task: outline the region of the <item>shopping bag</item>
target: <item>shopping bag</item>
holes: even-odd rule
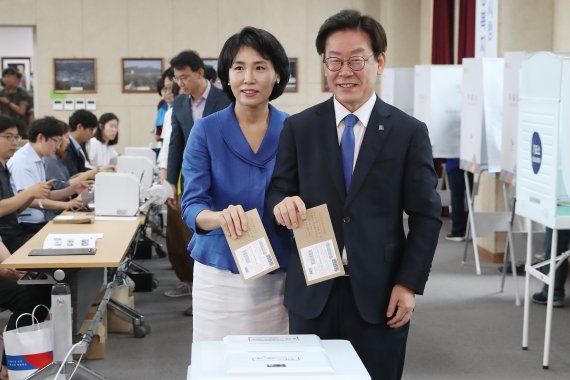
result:
[[[16,329],[4,332],[4,347],[6,355],[6,362],[10,380],[21,380],[26,378],[38,370],[44,367],[53,361],[53,334],[50,320],[40,323],[34,315],[38,307],[47,307],[43,305],[39,305],[33,310],[32,314],[26,313],[19,316],[16,322]],[[29,326],[18,327],[18,324],[23,316],[28,316],[32,318],[33,324]]]

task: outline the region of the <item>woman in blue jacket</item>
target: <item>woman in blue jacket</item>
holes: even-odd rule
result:
[[[282,46],[274,36],[262,29],[247,27],[228,39],[221,51],[218,63],[218,72],[224,91],[233,102],[228,108],[195,122],[184,153],[183,165],[184,187],[181,203],[184,221],[195,233],[187,248],[195,261],[193,287],[193,341],[218,340],[229,334],[279,334],[288,332],[288,318],[283,303],[285,272],[288,262],[290,239],[286,232],[276,232],[272,214],[264,212],[264,198],[273,171],[280,133],[287,115],[268,103],[283,93],[290,76],[288,58]],[[247,228],[245,212],[254,208],[258,210],[280,265],[279,271],[246,283],[241,279],[225,237],[236,238]]]

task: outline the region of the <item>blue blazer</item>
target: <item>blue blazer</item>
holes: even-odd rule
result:
[[[276,231],[272,213],[264,212],[264,200],[274,167],[279,138],[287,114],[269,105],[270,113],[269,125],[258,152],[254,154],[240,128],[232,104],[227,108],[197,121],[194,125],[184,152],[182,172],[185,179],[181,203],[183,220],[195,232],[188,247],[192,257],[200,263],[235,273],[239,273],[221,228],[211,231],[200,230],[196,225],[196,217],[203,210],[221,211],[231,205],[242,205],[245,211],[257,208],[282,271],[287,269],[290,250],[290,236],[287,231]]]

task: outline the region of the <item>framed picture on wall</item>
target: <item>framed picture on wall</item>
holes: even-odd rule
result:
[[[161,77],[163,69],[163,62],[162,58],[122,58],[122,93],[154,93],[156,90],[156,83]]]
[[[96,93],[96,58],[54,58],[54,92],[59,93]]]
[[[325,75],[325,71],[324,64],[321,64],[321,88],[322,92],[331,92]]]
[[[28,57],[3,57],[1,64],[2,70],[10,67],[14,69],[22,75],[20,86],[26,90],[30,92],[33,87],[32,81],[31,66],[31,59]]]
[[[296,58],[289,58],[289,66],[290,78],[288,83],[285,89],[285,92],[298,92],[298,59]]]
[[[203,62],[205,66],[212,66],[216,71],[217,73],[218,65],[218,58],[215,58],[210,57],[206,58],[202,58]]]

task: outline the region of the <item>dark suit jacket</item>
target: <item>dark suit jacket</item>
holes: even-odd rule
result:
[[[194,123],[188,94],[180,94],[175,99],[173,104],[172,123],[172,130],[170,140],[167,168],[167,181],[172,184],[177,184],[180,174],[185,146]],[[206,102],[203,114],[204,117],[223,109],[229,105],[230,101],[222,91],[214,86],[211,86]]]
[[[73,143],[71,141],[66,149],[64,157],[64,163],[68,170],[71,177],[78,173],[86,171],[85,163],[85,159],[81,153],[77,151]]]
[[[308,208],[327,203],[339,249],[346,247],[353,294],[360,315],[369,323],[386,322],[386,313],[392,288],[396,284],[401,284],[419,294],[423,292],[437,244],[440,227],[441,202],[436,190],[437,178],[433,168],[432,151],[427,129],[424,124],[377,98],[360,149],[348,194],[345,189],[333,102],[332,98],[287,119],[281,135],[273,177],[266,198],[267,212],[272,212],[274,206],[286,196],[299,195]],[[289,311],[308,319],[315,318],[322,312],[332,288],[333,280],[306,286],[298,254],[293,254],[290,261],[286,283],[285,304]],[[409,234],[405,236],[403,224],[403,210],[409,215]]]

